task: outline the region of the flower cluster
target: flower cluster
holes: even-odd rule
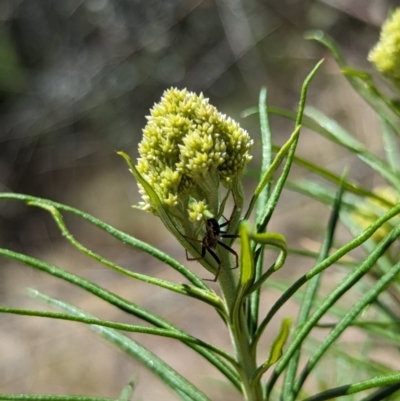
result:
[[[400,84],[400,8],[398,8],[383,25],[380,36],[380,39],[378,43],[372,50],[369,55],[369,59],[376,69],[393,81]]]
[[[207,206],[204,201],[195,201],[190,203],[189,202],[188,211],[189,215],[189,219],[193,221],[200,221],[204,216],[207,217],[211,217],[211,215],[209,215],[209,212]]]
[[[143,131],[143,138],[139,146],[140,157],[137,164],[137,169],[154,190],[161,201],[167,207],[174,207],[182,212],[185,210],[191,220],[198,220],[206,213],[217,214],[219,205],[218,198],[218,189],[221,182],[228,189],[233,179],[241,177],[245,166],[251,159],[249,152],[253,143],[246,131],[241,128],[237,122],[216,110],[202,94],[198,95],[187,90],[172,88],[165,91],[159,103],[155,104],[150,113],[147,124]],[[156,209],[142,186],[140,190],[143,200],[140,205],[142,209],[157,214]]]

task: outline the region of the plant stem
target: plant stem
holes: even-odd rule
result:
[[[257,368],[256,362],[250,351],[250,338],[246,322],[246,318],[244,312],[244,308],[240,308],[237,312],[233,311],[233,306],[235,299],[237,283],[233,271],[233,265],[231,256],[226,250],[221,250],[219,254],[223,265],[219,278],[219,282],[228,314],[228,320],[227,322],[234,351],[239,368],[238,372],[240,376],[242,385],[242,392],[246,401],[262,401],[262,389],[259,380],[255,385],[250,382]],[[233,313],[238,313],[240,316],[233,316]]]

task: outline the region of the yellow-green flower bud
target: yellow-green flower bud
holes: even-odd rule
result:
[[[397,8],[391,15],[382,26],[379,42],[377,44],[371,51],[368,57],[369,61],[374,65],[377,70],[397,84],[400,84],[400,8]]]
[[[212,217],[204,201],[194,201],[189,203],[188,211],[189,219],[194,222],[196,222],[200,221],[205,218],[204,217],[208,218]]]
[[[198,95],[187,90],[172,88],[165,91],[159,103],[155,104],[150,113],[147,124],[143,131],[143,138],[139,146],[139,155],[137,169],[154,190],[162,203],[166,206],[175,208],[172,213],[189,216],[191,220],[199,220],[201,214],[216,215],[220,212],[219,189],[220,183],[229,188],[233,179],[241,177],[244,168],[251,158],[249,151],[253,144],[247,132],[229,117],[217,111],[202,94]],[[144,189],[140,188],[143,200],[139,207],[157,214],[157,209]],[[190,203],[189,199],[194,199],[195,203]]]

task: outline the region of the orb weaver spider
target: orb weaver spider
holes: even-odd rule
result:
[[[189,257],[187,249],[185,249],[186,255],[186,259],[189,261],[198,261],[204,259],[207,251],[208,251],[213,258],[218,264],[215,275],[214,279],[203,279],[209,281],[216,282],[221,271],[222,263],[218,255],[213,250],[219,245],[228,251],[235,256],[236,262],[234,269],[239,266],[238,256],[237,252],[227,245],[223,243],[220,239],[225,238],[237,238],[240,236],[233,234],[227,234],[227,231],[222,231],[221,228],[229,226],[231,219],[226,221],[225,223],[219,224],[218,220],[214,218],[210,218],[205,220],[205,224],[206,232],[204,236],[201,240],[188,237],[184,236],[191,240],[201,243],[202,246],[201,251],[201,256],[192,258],[193,257]]]

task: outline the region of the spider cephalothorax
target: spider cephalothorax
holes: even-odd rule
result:
[[[221,271],[222,263],[218,255],[213,250],[219,245],[234,255],[236,259],[236,263],[234,268],[237,268],[239,264],[238,260],[238,256],[237,252],[227,245],[220,240],[223,238],[238,238],[238,235],[232,234],[227,234],[227,232],[220,229],[226,226],[229,226],[230,220],[226,221],[225,223],[221,224],[214,218],[210,218],[205,220],[205,224],[206,232],[202,240],[192,238],[188,238],[202,244],[201,252],[201,256],[193,258],[189,257],[186,249],[186,257],[188,261],[193,261],[200,260],[204,259],[207,250],[210,254],[218,264],[216,271],[216,274],[213,280],[209,279],[205,279],[208,281],[217,281],[220,271]]]

